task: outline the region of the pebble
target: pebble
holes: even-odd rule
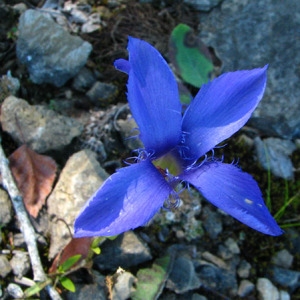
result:
[[[203,214],[202,212],[203,218],[203,225],[207,233],[211,239],[216,239],[219,235],[222,232],[223,228],[221,217],[219,213],[213,211],[207,206],[206,205],[203,209]]]
[[[28,254],[28,253],[23,252],[19,251],[15,253],[10,261],[10,264],[12,268],[13,274],[20,278],[27,274],[29,272],[30,268],[30,260]]]
[[[167,281],[166,287],[171,290],[177,292],[175,293],[181,294],[186,292],[200,287],[201,286],[201,282],[197,276],[193,263],[189,258],[182,256],[175,258],[172,270]]]
[[[251,264],[244,260],[242,260],[238,266],[237,270],[237,274],[238,274],[240,278],[248,278],[250,274],[251,266]]]
[[[7,292],[8,290],[9,295],[15,299],[19,299],[23,298],[24,294],[23,291],[19,285],[13,283],[9,283],[7,287]]]
[[[290,180],[294,178],[294,168],[291,160],[289,156],[296,150],[296,146],[293,142],[289,140],[285,140],[277,138],[267,138],[262,140],[258,137],[254,138],[254,142],[256,149],[257,156],[260,163],[266,170],[270,170],[275,175],[282,178]]]
[[[115,300],[125,300],[130,298],[130,295],[133,289],[133,285],[136,279],[131,273],[123,271],[120,275],[118,275],[116,279],[112,290],[112,299]]]
[[[201,11],[205,11],[205,12],[209,11],[214,7],[218,5],[221,1],[222,0],[184,0],[183,2],[188,5],[192,7],[196,10]]]
[[[298,271],[290,270],[275,266],[272,266],[268,271],[268,273],[273,282],[282,286],[286,288],[290,288],[288,289],[293,292],[295,290],[300,287],[300,272]]]
[[[108,83],[104,83],[102,82],[96,81],[86,94],[87,96],[91,101],[94,105],[99,106],[107,107],[108,105],[114,101],[118,93],[118,90],[116,86],[112,84]]]
[[[284,249],[282,250],[281,250],[274,255],[271,260],[273,264],[280,267],[287,268],[287,269],[290,268],[293,262],[293,255],[290,254],[288,250]]]
[[[227,248],[234,254],[239,254],[240,252],[239,246],[238,245],[236,241],[232,238],[228,238],[224,243]]]
[[[278,289],[274,286],[270,280],[266,278],[258,278],[256,286],[259,296],[261,300],[279,300],[279,293]]]
[[[101,246],[101,255],[96,256],[94,259],[94,264],[98,269],[108,271],[115,271],[119,267],[126,269],[130,267],[136,266],[140,264],[148,261],[152,259],[151,253],[147,245],[139,239],[135,233],[131,231],[128,231],[123,234],[119,235],[115,240],[106,240]]]
[[[237,294],[240,297],[245,297],[251,293],[254,290],[255,286],[251,281],[245,279],[240,282]]]
[[[0,276],[3,278],[7,276],[12,270],[11,266],[6,256],[4,255],[0,255]]]
[[[1,225],[5,225],[9,223],[10,222],[12,218],[13,212],[11,201],[7,193],[7,192],[2,189],[0,189],[0,208],[1,206],[0,215],[0,223]]]

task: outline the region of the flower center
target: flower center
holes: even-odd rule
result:
[[[176,176],[180,174],[182,170],[182,167],[178,159],[175,155],[170,152],[157,159],[152,161],[153,164],[160,170],[164,171],[173,175],[174,176]]]

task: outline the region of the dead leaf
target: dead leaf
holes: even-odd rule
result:
[[[45,203],[46,198],[52,190],[52,186],[56,176],[57,167],[55,161],[50,157],[36,153],[25,144],[24,144],[15,151],[9,156],[10,167],[13,175],[16,181],[16,183],[22,195],[25,206],[30,215],[36,218],[41,208]]]
[[[82,238],[72,238],[72,239],[65,247],[55,258],[49,270],[49,273],[54,273],[57,269],[59,265],[63,264],[66,260],[75,255],[80,254],[81,256],[80,260],[74,265],[74,266],[78,265],[81,261],[87,258],[91,250],[91,246],[93,238],[91,237],[84,237]]]

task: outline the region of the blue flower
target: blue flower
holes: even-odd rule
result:
[[[75,221],[75,237],[116,235],[145,224],[164,206],[177,207],[180,201],[176,187],[182,182],[193,186],[210,202],[246,225],[263,233],[275,236],[282,234],[282,231],[273,218],[265,205],[259,188],[255,180],[249,174],[242,172],[235,164],[227,164],[206,154],[218,144],[239,130],[247,121],[263,96],[266,83],[267,66],[251,70],[225,73],[202,87],[182,116],[177,84],[173,74],[166,62],[157,50],[144,41],[130,37],[128,46],[129,60],[120,59],[115,62],[115,67],[129,75],[128,84],[128,99],[131,111],[138,126],[144,149],[139,151],[137,163],[120,169],[106,180],[100,188],[89,200]]]

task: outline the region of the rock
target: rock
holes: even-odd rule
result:
[[[206,251],[202,253],[202,258],[209,262],[210,262],[219,267],[219,268],[228,269],[228,267],[224,261],[218,257],[214,255],[207,251]]]
[[[24,252],[19,251],[15,253],[10,261],[10,265],[11,265],[13,273],[18,277],[21,278],[25,275],[27,274],[27,273],[30,269],[30,260],[28,254],[25,252]]]
[[[116,86],[112,84],[108,83],[104,83],[102,82],[96,81],[91,88],[86,94],[91,101],[92,102],[97,106],[102,106],[106,107],[114,100],[118,93],[118,90]]]
[[[86,23],[82,25],[81,30],[84,33],[90,33],[101,29],[102,28],[101,23],[102,23],[101,18],[99,13],[94,13],[89,16],[87,21]]]
[[[214,212],[209,208],[206,205],[203,209],[203,225],[206,231],[211,239],[216,239],[223,229],[222,222],[220,215],[216,212]]]
[[[83,92],[91,88],[96,81],[96,77],[93,72],[89,69],[85,67],[84,66],[74,78],[72,82],[72,86],[75,90]]]
[[[123,271],[117,277],[115,281],[114,285],[112,289],[112,299],[115,300],[124,300],[129,299],[133,288],[133,284],[136,279],[135,278],[131,273]]]
[[[130,150],[134,150],[143,148],[143,144],[139,138],[138,137],[139,133],[137,129],[138,127],[135,121],[132,117],[133,116],[129,116],[126,120],[121,119],[117,121],[117,124],[119,128],[119,131],[121,135],[123,142],[128,149]]]
[[[96,154],[89,150],[83,150],[72,155],[67,162],[61,173],[58,181],[53,191],[47,200],[48,208],[48,213],[52,221],[50,226],[51,242],[49,253],[49,258],[53,258],[71,239],[70,232],[73,233],[73,223],[79,212],[87,201],[101,185],[108,176],[108,175],[100,166],[96,159]],[[59,219],[64,221],[59,221]]]
[[[196,267],[196,271],[199,278],[203,286],[218,292],[228,295],[234,296],[237,294],[238,286],[236,277],[234,273],[230,271],[208,264],[201,264]]]
[[[213,47],[217,56],[222,62],[222,72],[259,67],[269,64],[267,85],[265,96],[254,113],[251,124],[262,130],[267,135],[290,139],[300,136],[300,122],[299,118],[300,104],[299,98],[300,92],[299,78],[300,50],[300,38],[295,39],[295,34],[299,36],[300,15],[295,15],[295,11],[300,11],[300,4],[299,0],[279,1],[267,0],[262,2],[258,0],[249,1],[227,0],[207,14],[200,14],[200,37],[207,46]]]
[[[152,258],[149,248],[136,236],[134,232],[128,231],[121,235],[120,235],[113,241],[109,240],[105,241],[101,246],[101,255],[94,257],[94,265],[98,268],[102,270],[115,271],[119,267],[126,269],[133,266],[136,266],[144,262],[151,260]]]
[[[220,0],[184,0],[183,2],[188,5],[189,5],[195,9],[195,10],[202,11],[208,11],[215,7],[216,6],[222,1]]]
[[[258,278],[257,282],[256,287],[258,291],[259,296],[261,300],[279,300],[279,294],[278,290],[272,283],[269,279],[265,278]]]
[[[206,300],[208,299],[204,296],[200,295],[196,293],[194,295],[193,293],[191,300]]]
[[[1,206],[0,215],[0,222],[1,226],[8,224],[11,220],[13,213],[12,204],[7,192],[2,189],[0,189],[0,208]]]
[[[287,292],[283,290],[279,291],[280,300],[290,300],[291,298],[288,292]]]
[[[76,283],[75,286],[76,289],[75,292],[67,292],[65,297],[62,299],[71,300],[85,300],[89,299],[102,300],[107,300],[107,290],[105,276],[104,276],[97,272],[93,270],[91,270],[93,278],[94,278],[94,282],[90,284],[83,283],[81,284]]]
[[[242,260],[238,266],[237,273],[238,274],[240,278],[248,278],[250,274],[251,266],[251,264],[244,260]]]
[[[20,87],[20,82],[18,78],[13,78],[9,70],[7,73],[7,75],[3,75],[0,79],[0,104],[6,98],[11,95],[16,95]]]
[[[18,144],[26,143],[30,148],[40,153],[41,153],[51,150],[60,150],[71,142],[73,138],[81,134],[83,127],[79,122],[74,119],[60,115],[53,111],[48,109],[43,106],[31,106],[24,100],[11,96],[5,99],[2,105],[1,116],[1,121],[3,130],[9,133]]]
[[[268,138],[261,140],[258,136],[254,139],[256,150],[257,156],[260,163],[266,170],[270,169],[273,174],[282,178],[287,179],[293,179],[294,175],[293,172],[294,170],[292,162],[289,156],[296,150],[296,146],[292,141],[275,138]]]
[[[74,77],[85,64],[92,49],[92,45],[84,41],[79,37],[71,35],[60,26],[56,24],[50,15],[41,11],[28,9],[21,15],[18,28],[19,32],[16,49],[18,60],[27,66],[32,81],[37,84],[45,83],[49,83],[59,87],[63,86],[70,78]]]
[[[248,280],[242,280],[240,283],[237,294],[240,297],[245,297],[251,293],[254,290],[255,286],[253,283]]]
[[[269,278],[270,277],[272,281],[286,288],[290,288],[288,289],[293,292],[295,290],[300,287],[300,272],[286,269],[274,266],[273,266],[268,269]]]
[[[273,256],[271,260],[273,264],[280,267],[287,268],[287,269],[291,267],[293,260],[293,255],[292,255],[287,251],[289,250],[284,249],[278,252]]]
[[[3,278],[7,276],[12,270],[11,266],[6,256],[4,255],[0,255],[0,276]]]
[[[201,286],[201,282],[197,276],[193,263],[188,257],[180,256],[175,259],[172,270],[167,281],[166,287],[171,290],[177,293],[181,294],[191,290],[199,288]]]
[[[237,243],[234,239],[230,238],[228,238],[224,243],[227,248],[234,254],[239,254],[240,252],[240,251],[239,247]]]
[[[20,286],[16,284],[12,283],[9,283],[7,287],[8,294],[12,297],[14,298],[12,299],[19,299],[23,298],[24,294]]]

